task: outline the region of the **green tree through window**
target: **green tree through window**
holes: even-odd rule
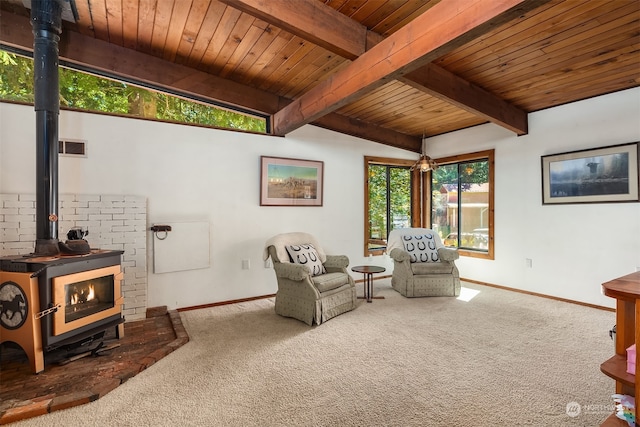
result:
[[[380,254],[385,250],[388,233],[395,228],[410,227],[412,223],[412,199],[411,195],[412,181],[410,167],[413,162],[401,160],[365,157],[365,164],[366,179],[367,187],[365,193],[365,255],[372,254]]]
[[[109,113],[172,122],[184,123],[221,128],[267,133],[267,120],[263,117],[248,114],[183,98],[116,80],[106,78],[67,68],[59,67],[60,106],[64,107],[88,111]],[[33,103],[33,60],[0,49],[0,100],[28,103]]]
[[[493,149],[489,151],[460,156],[450,159],[438,159],[440,167],[431,173],[431,228],[439,234],[445,245],[459,248],[462,255],[485,257],[493,260]]]

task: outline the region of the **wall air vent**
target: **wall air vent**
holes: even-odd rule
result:
[[[86,146],[86,141],[70,140],[59,140],[59,147],[58,151],[59,155],[65,156],[82,157],[87,157]]]

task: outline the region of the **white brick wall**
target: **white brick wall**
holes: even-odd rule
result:
[[[146,198],[138,196],[59,194],[59,240],[64,241],[68,230],[73,227],[83,227],[89,231],[86,239],[92,248],[123,250],[122,267],[124,275],[122,290],[124,298],[123,313],[127,321],[140,320],[146,316],[147,303],[146,208]],[[0,256],[33,253],[36,238],[35,211],[35,194],[0,194]]]

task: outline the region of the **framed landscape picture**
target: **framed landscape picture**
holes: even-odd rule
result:
[[[639,161],[638,142],[620,145],[542,156],[542,188],[543,204],[594,203],[623,202],[636,202],[640,201],[638,188],[640,180],[638,166]]]
[[[323,206],[323,162],[319,161],[285,158],[261,156],[261,175],[260,206]]]

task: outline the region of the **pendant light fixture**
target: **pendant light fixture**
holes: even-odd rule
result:
[[[418,169],[422,173],[437,169],[438,167],[437,163],[426,154],[426,139],[423,133],[422,144],[422,153],[420,157],[416,163],[409,169],[412,171]]]

